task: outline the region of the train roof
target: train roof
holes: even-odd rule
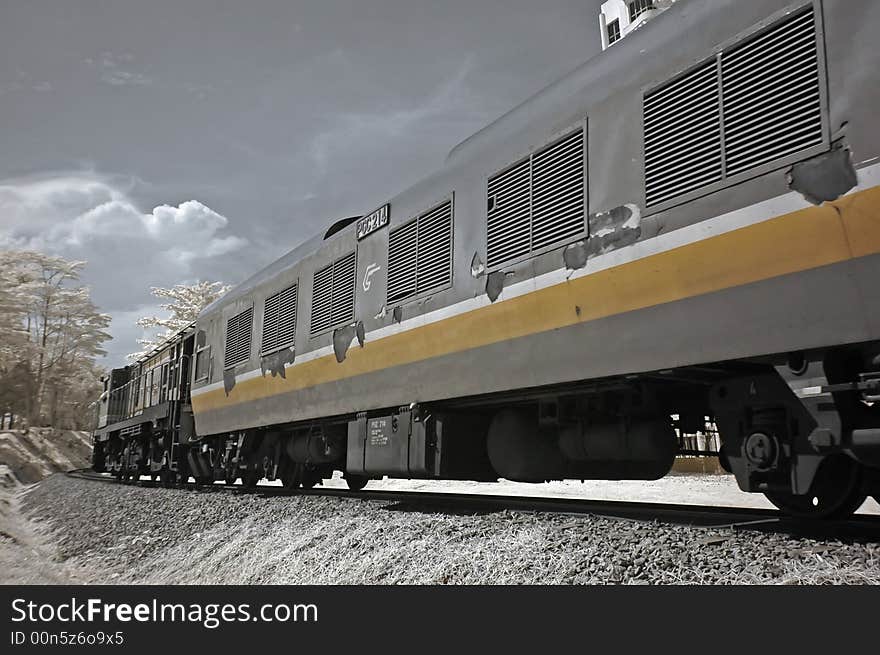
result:
[[[489,153],[519,133],[526,132],[533,123],[549,115],[575,98],[584,99],[587,106],[602,102],[617,91],[645,78],[645,62],[654,52],[676,47],[676,42],[685,32],[692,39],[699,39],[700,27],[710,21],[717,21],[725,11],[735,11],[739,0],[716,0],[712,3],[678,0],[669,9],[628,36],[580,65],[561,78],[540,90],[505,114],[453,147],[449,152],[441,168],[397,195],[402,195],[417,187],[421,187],[450,169],[461,166]],[[257,287],[297,264],[302,259],[318,250],[324,242],[354,229],[347,218],[333,224],[326,232],[315,235],[240,284],[203,310],[202,315],[208,314],[246,295]],[[341,229],[332,229],[342,223]]]
[[[725,7],[735,7],[737,0],[714,0],[710,2],[692,2],[677,0],[669,9],[643,25],[631,34],[582,63],[560,78],[535,93],[488,125],[462,141],[451,149],[445,161],[447,167],[467,162],[515,134],[525,131],[531,122],[548,114],[574,97],[587,95],[591,103],[601,102],[622,88],[632,84],[633,80],[644,77],[645,59],[650,53],[671,45],[686,32],[692,40],[690,29],[707,20],[717,20]]]
[[[319,233],[296,247],[238,285],[203,309],[199,317],[211,313],[226,304],[246,295],[251,291],[265,282],[272,279],[284,271],[292,267],[308,255],[317,251],[325,241],[323,233]],[[337,234],[344,232],[348,227],[341,229]]]

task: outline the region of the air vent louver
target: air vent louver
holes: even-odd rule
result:
[[[720,115],[718,87],[717,64],[713,59],[674,82],[644,97],[644,119],[645,177],[647,204],[650,206],[719,180],[722,176]]]
[[[767,30],[726,49],[681,77],[645,94],[643,102],[646,205],[654,206],[769,163],[779,160],[824,142],[815,17],[811,6],[786,17]]]
[[[584,131],[582,127],[488,180],[487,240],[487,263],[490,268],[582,234],[584,230],[584,198],[585,178]]]
[[[351,322],[354,317],[356,262],[355,253],[353,252],[314,273],[310,334],[315,335],[341,324]]]
[[[413,220],[389,233],[387,299],[388,303],[395,302],[400,299],[416,294],[416,288],[417,228],[417,221]]]
[[[332,309],[332,320],[333,326],[354,321],[355,293],[356,263],[355,253],[353,252],[334,263],[333,268]]]
[[[532,251],[537,250],[581,233],[584,229],[584,154],[583,131],[578,131],[558,143],[535,154],[532,159]]]
[[[488,189],[489,203],[488,207],[487,232],[488,266],[494,266],[501,262],[519,257],[528,253],[530,249],[531,220],[530,215],[530,186],[531,160],[527,159],[512,168],[489,180]]]
[[[732,175],[786,156],[822,142],[823,137],[814,12],[810,9],[782,22],[766,32],[724,53],[722,57],[725,150],[727,174]]]
[[[313,336],[330,328],[332,324],[332,289],[333,269],[332,264],[314,273],[310,331]]]
[[[295,340],[298,285],[294,284],[288,288],[266,299],[264,306],[263,331],[261,349],[262,354],[267,354],[294,344]]]
[[[452,281],[452,202],[448,201],[393,231],[389,234],[387,302],[391,303],[447,285]]]
[[[224,368],[230,368],[247,361],[250,357],[252,326],[253,308],[251,307],[227,320],[226,339],[226,344],[224,356]]]

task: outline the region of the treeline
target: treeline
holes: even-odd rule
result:
[[[99,312],[91,299],[88,288],[77,284],[84,263],[30,251],[0,251],[0,412],[6,428],[13,419],[15,427],[34,426],[51,426],[61,429],[91,429],[94,412],[91,406],[101,393],[100,380],[102,369],[95,364],[96,357],[105,354],[101,345],[112,337],[105,331],[110,323],[110,317]]]

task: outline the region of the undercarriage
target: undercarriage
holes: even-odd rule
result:
[[[803,518],[841,518],[853,513],[868,496],[880,497],[880,344],[872,343],[749,360],[681,368],[549,388],[407,406],[300,424],[281,425],[181,440],[179,428],[146,425],[126,428],[95,447],[95,467],[124,480],[144,475],[169,483],[193,478],[197,484],[236,483],[252,488],[261,480],[280,480],[287,489],[310,488],[340,471],[351,489],[361,490],[370,479],[405,478],[538,482],[567,479],[658,479],[670,472],[677,457],[716,457],[744,491],[762,493],[784,513]]]

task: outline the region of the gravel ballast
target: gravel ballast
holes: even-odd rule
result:
[[[477,515],[393,510],[387,502],[312,496],[280,497],[106,484],[54,475],[32,488],[24,500],[25,511],[51,533],[59,555],[80,580],[93,583],[282,584],[414,583],[418,584],[749,583],[880,583],[880,545],[799,539],[780,534],[630,522],[592,516],[541,515],[507,511]]]

